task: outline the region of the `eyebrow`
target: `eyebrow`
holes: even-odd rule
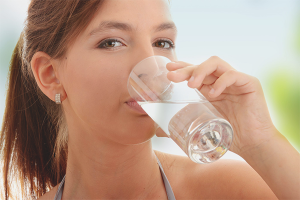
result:
[[[114,29],[122,30],[124,31],[131,32],[134,30],[132,26],[126,23],[119,22],[115,21],[104,21],[100,23],[100,24],[97,28],[92,31],[91,31],[89,35],[94,35],[95,33],[109,31],[107,30]],[[173,23],[175,22],[167,22],[159,25],[154,28],[154,32],[158,32],[170,29],[177,33],[177,29],[175,24]]]

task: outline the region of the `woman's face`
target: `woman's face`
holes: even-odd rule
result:
[[[148,115],[144,115],[131,109],[126,103],[130,98],[127,88],[127,81],[131,70],[138,62],[147,57],[155,55],[159,55],[167,57],[171,60],[176,60],[175,52],[171,44],[175,42],[176,34],[176,28],[171,25],[173,23],[171,17],[169,10],[169,4],[167,0],[105,0],[101,7],[89,25],[79,36],[69,49],[64,61],[63,66],[59,68],[60,80],[66,92],[67,98],[63,103],[63,107],[66,114],[68,125],[70,130],[76,130],[85,133],[95,134],[95,138],[111,140],[123,144],[135,144],[147,141],[154,135],[154,122]],[[71,131],[69,137],[73,137]]]

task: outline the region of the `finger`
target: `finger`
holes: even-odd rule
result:
[[[231,65],[217,56],[212,56],[204,62],[202,64],[206,66],[208,68],[212,67],[210,66],[214,66],[215,69],[213,73],[215,76],[219,77],[224,73],[229,70],[234,69]]]
[[[159,127],[156,131],[155,133],[157,137],[168,137],[168,135]]]
[[[189,76],[184,76],[178,75],[180,76],[179,80],[184,79],[184,80],[188,80],[190,76],[190,72],[188,68],[183,70],[183,71],[177,69],[181,69],[186,67],[188,67],[182,64],[176,63],[168,63],[167,65],[169,69],[169,71],[171,71],[176,72],[174,71],[181,73],[186,74]],[[218,77],[216,77],[216,76],[212,74],[208,76],[203,80],[203,84],[211,84],[215,82]],[[186,64],[188,64],[187,62]],[[188,71],[185,71],[186,70]]]
[[[175,82],[175,83],[180,82],[185,80],[189,80],[191,75],[195,69],[195,66],[188,66],[186,67],[185,67],[178,69],[177,70],[168,72],[167,77],[169,80]]]
[[[167,63],[166,68],[168,69],[166,70],[172,71],[188,66],[193,65],[191,64],[180,61],[175,61],[177,62],[173,62]]]
[[[202,63],[196,67],[192,74],[188,84],[188,86],[192,88],[196,88],[201,87],[202,83],[206,77],[212,74],[213,75],[217,77],[219,77],[224,73],[229,70],[231,70],[233,69],[229,64],[218,57],[214,56],[212,56],[207,60]]]
[[[171,62],[169,64],[168,62],[166,66],[167,70],[172,71],[182,68],[188,66],[186,65],[181,63]]]
[[[226,72],[221,76],[220,76],[212,86],[212,87],[208,95],[212,98],[218,97],[225,89],[231,86],[241,87],[246,85],[250,83],[251,81],[249,76],[243,73],[239,72],[235,70],[230,70]]]
[[[212,98],[209,95],[210,90],[211,92],[212,86],[210,85],[204,85],[206,84],[202,85],[202,87],[198,89],[201,93],[208,101],[212,102],[222,100],[226,98],[228,94],[223,92],[223,93],[216,97]]]
[[[218,78],[219,77],[214,76],[216,75],[211,74],[206,77],[204,79],[202,83],[202,84],[206,85],[210,85],[214,83]]]

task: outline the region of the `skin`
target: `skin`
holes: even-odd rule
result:
[[[271,120],[260,83],[256,78],[237,71],[224,61],[215,56],[198,65],[178,61],[174,50],[165,48],[169,45],[157,45],[158,39],[169,39],[175,43],[177,33],[170,29],[154,33],[154,27],[164,22],[172,22],[167,0],[110,0],[105,2],[88,26],[69,47],[65,56],[61,59],[53,59],[44,52],[36,52],[32,59],[31,64],[38,85],[47,96],[54,101],[55,94],[60,93],[69,131],[68,156],[65,185],[62,199],[167,199],[166,193],[155,155],[159,158],[177,199],[255,199],[300,198],[298,191],[300,184],[298,178],[300,155],[276,129]],[[151,138],[155,133],[160,136],[164,135],[161,129],[157,129],[151,118],[131,110],[125,102],[130,99],[127,89],[127,80],[132,67],[141,60],[152,55],[162,55],[175,62],[167,64],[169,81],[179,82],[194,77],[194,81],[188,82],[190,87],[199,89],[203,94],[233,126],[235,134],[233,144],[230,150],[242,156],[247,162],[220,160],[211,164],[202,165],[192,162],[189,158],[152,151]],[[104,19],[129,23],[133,28],[132,32],[114,29],[101,33],[90,34]],[[99,48],[99,42],[107,38],[113,38],[121,40],[108,49]],[[57,186],[44,195],[39,199],[53,199],[57,190]],[[215,93],[208,94],[213,88]]]

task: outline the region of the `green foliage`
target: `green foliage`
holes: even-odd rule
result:
[[[277,113],[277,117],[279,121],[278,128],[281,132],[294,146],[300,152],[300,83],[299,74],[289,70],[285,67],[281,67],[273,68],[276,69],[269,78],[268,87],[275,110]]]
[[[270,96],[272,102],[276,113],[275,114],[279,124],[276,124],[279,130],[293,145],[300,153],[300,76],[299,72],[300,66],[296,66],[292,71],[291,66],[283,65],[281,66],[273,66],[274,71],[269,75],[268,84],[268,89]],[[297,53],[300,58],[300,9],[297,16],[296,30],[294,39],[293,44]]]

